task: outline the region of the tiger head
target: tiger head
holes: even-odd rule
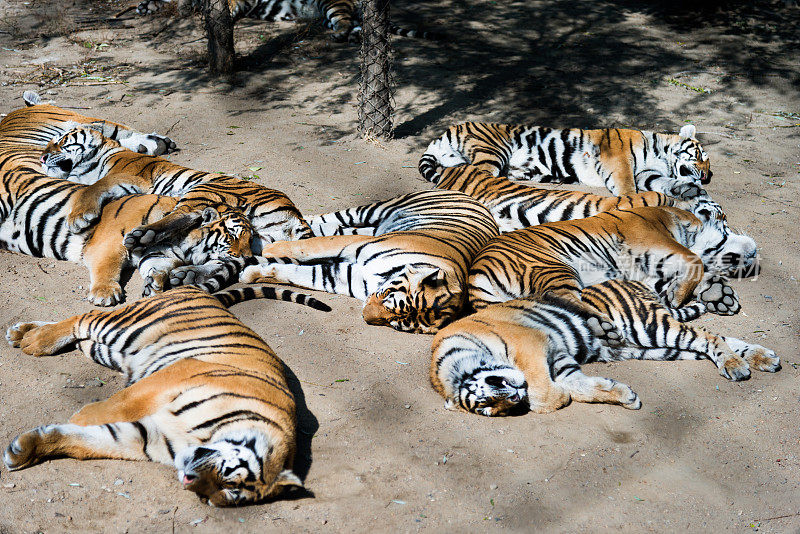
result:
[[[284,469],[286,453],[280,454],[273,445],[269,437],[259,432],[249,430],[231,433],[221,440],[185,448],[176,455],[174,463],[178,471],[178,478],[185,489],[195,492],[200,498],[214,506],[229,506],[256,503],[275,497],[286,487],[303,487],[302,481],[289,469]]]
[[[206,207],[202,213],[201,225],[189,233],[182,246],[191,264],[198,265],[205,263],[210,260],[228,260],[252,255],[250,244],[255,231],[249,219],[240,210],[226,206],[222,213],[211,207]]]
[[[753,274],[757,263],[757,246],[754,240],[747,235],[735,233],[728,224],[726,216],[719,204],[704,195],[687,202],[686,209],[694,214],[702,222],[702,227],[696,236],[690,249],[700,256],[707,270],[717,274],[732,276],[736,275],[745,276]]]
[[[462,409],[479,415],[490,416],[502,416],[527,399],[527,390],[528,386],[524,374],[518,369],[508,366],[486,367],[478,366],[469,374],[463,376],[454,395],[445,401],[445,408],[451,410]]]
[[[105,145],[110,144],[117,145],[114,141],[103,136],[101,132],[85,127],[79,127],[68,131],[59,138],[52,141],[46,146],[41,157],[42,172],[48,176],[65,179],[72,175],[77,176],[83,174],[92,163],[98,152]]]
[[[423,333],[434,333],[457,312],[461,305],[461,292],[454,293],[449,286],[447,274],[441,268],[406,266],[400,273],[386,281],[379,290],[368,298],[362,313],[364,319],[368,324],[375,325],[390,326],[399,331]]]
[[[673,137],[674,141],[668,146],[668,154],[673,175],[683,181],[689,181],[701,184],[709,184],[711,179],[710,161],[708,155],[703,149],[699,142],[695,139],[696,129],[694,125],[684,125],[678,135]]]

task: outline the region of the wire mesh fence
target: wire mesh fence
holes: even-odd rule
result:
[[[362,8],[361,78],[358,97],[359,132],[366,138],[391,139],[393,131],[394,96],[394,81],[392,71],[393,56],[389,28],[389,0],[363,0]]]

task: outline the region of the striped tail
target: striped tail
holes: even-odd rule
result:
[[[416,38],[435,41],[444,40],[443,36],[438,33],[413,29],[407,29],[390,23],[389,30],[390,34],[405,37]]]
[[[37,92],[30,90],[24,90],[22,97],[26,104],[26,106],[33,106],[38,105],[42,103],[41,96]]]
[[[437,184],[441,176],[439,169],[440,166],[437,157],[431,154],[425,153],[421,158],[418,164],[418,168],[419,172],[425,180],[434,184]]]
[[[224,306],[229,307],[238,303],[259,298],[292,302],[308,306],[321,311],[330,312],[331,308],[326,304],[308,295],[285,289],[279,289],[268,286],[242,287],[213,294]]]
[[[678,321],[682,323],[696,319],[706,313],[707,310],[705,304],[701,303],[695,303],[677,308],[669,308],[670,314]]]

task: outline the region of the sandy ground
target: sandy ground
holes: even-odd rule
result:
[[[345,297],[321,295],[335,310],[328,314],[285,303],[257,301],[235,306],[234,312],[268,341],[299,379],[304,397],[299,468],[313,497],[239,509],[212,509],[180,489],[172,467],[135,462],[57,460],[15,474],[0,469],[0,533],[84,531],[128,532],[399,531],[749,531],[786,532],[800,529],[797,498],[800,481],[798,267],[800,128],[798,11],[765,2],[724,2],[726,11],[690,11],[688,2],[670,9],[645,1],[503,1],[459,3],[443,10],[444,2],[398,2],[396,20],[439,27],[453,37],[447,44],[396,39],[398,139],[382,146],[356,139],[357,47],[330,43],[314,26],[242,22],[236,36],[243,69],[231,83],[209,79],[202,71],[203,42],[197,19],[109,19],[124,3],[5,0],[0,8],[0,113],[20,106],[23,89],[36,89],[63,106],[174,137],[181,149],[172,160],[202,169],[250,176],[286,192],[307,215],[337,209],[426,188],[414,167],[425,145],[453,122],[469,119],[584,127],[623,126],[675,132],[685,121],[695,122],[713,162],[712,194],[727,210],[731,223],[757,239],[763,259],[759,279],[734,282],[744,308],[738,316],[702,318],[700,325],[774,348],[785,364],[778,375],[755,374],[748,382],[730,383],[708,362],[595,364],[585,370],[629,383],[644,400],[640,412],[604,405],[574,404],[554,414],[495,419],[448,412],[426,380],[431,338],[363,324],[359,302]],[[0,343],[0,445],[38,424],[66,421],[81,406],[120,389],[121,378],[73,353],[36,360]],[[54,320],[92,309],[84,299],[89,277],[82,266],[0,252],[0,327],[22,320]],[[136,274],[125,288],[133,299],[142,287]]]

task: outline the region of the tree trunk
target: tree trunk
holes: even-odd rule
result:
[[[208,40],[209,69],[214,74],[231,74],[234,70],[234,57],[235,59],[233,32],[233,22],[227,0],[203,0],[203,12]]]
[[[392,136],[392,117],[393,111],[391,73],[391,45],[389,37],[389,0],[364,0],[362,4],[363,19],[362,24],[361,71],[361,82],[359,94],[359,131],[363,136],[387,139]]]

